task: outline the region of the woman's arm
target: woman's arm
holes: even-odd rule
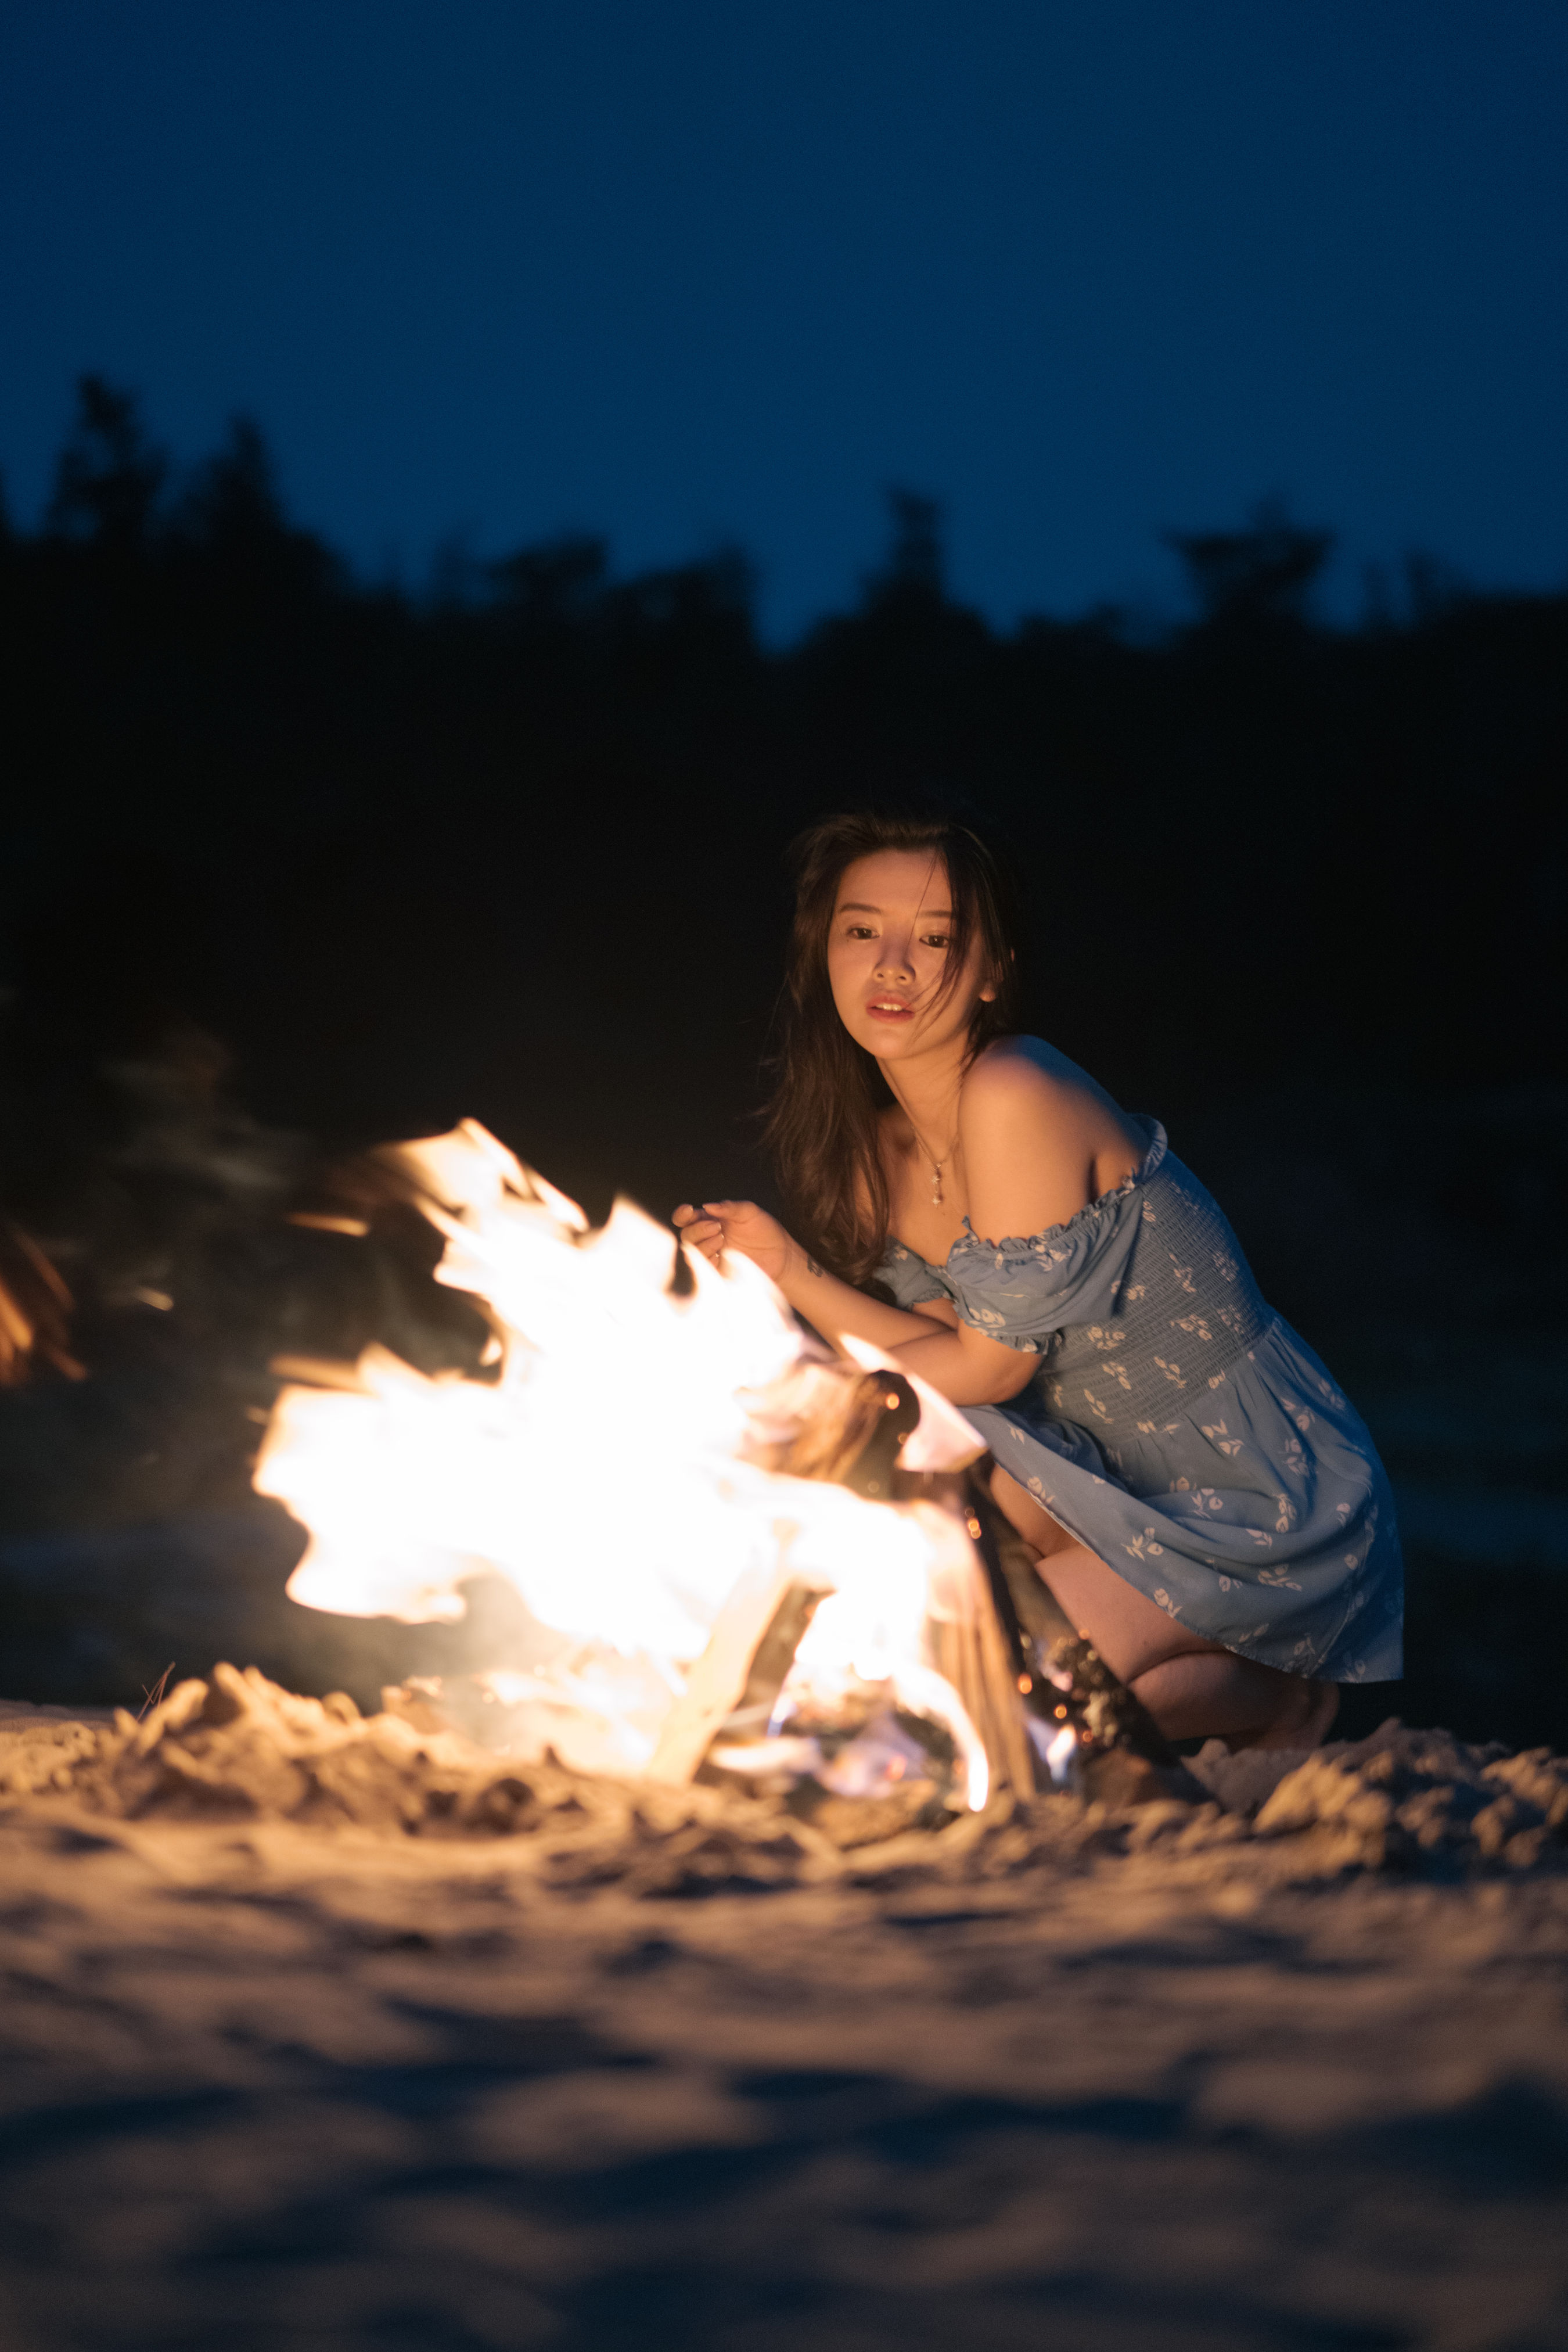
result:
[[[676,1209],[673,1219],[683,1241],[716,1260],[724,1249],[733,1249],[750,1258],[774,1281],[789,1301],[824,1337],[836,1343],[847,1334],[889,1350],[912,1340],[940,1334],[949,1307],[941,1301],[934,1317],[910,1312],[871,1297],[821,1268],[776,1219],[751,1202],[726,1201],[705,1203],[700,1211],[686,1203]]]
[[[787,1269],[787,1278],[779,1284],[791,1306],[826,1337],[838,1343],[847,1333],[882,1347],[957,1405],[1004,1402],[1020,1391],[1039,1368],[1033,1356],[996,1342],[954,1318],[951,1328],[925,1315],[883,1306],[822,1270],[796,1245],[799,1266]]]
[[[956,1404],[1003,1402],[1022,1390],[1038,1368],[1034,1358],[992,1340],[957,1322],[946,1302],[932,1302],[933,1314],[912,1313],[872,1298],[819,1266],[777,1221],[749,1202],[706,1202],[701,1213],[685,1203],[674,1214],[683,1239],[703,1249],[733,1248],[750,1257],[772,1277],[792,1307],[834,1345],[852,1336],[893,1353]]]
[[[959,1129],[971,1227],[981,1237],[1030,1236],[1065,1222],[1138,1166],[1139,1139],[1114,1106],[1059,1055],[1042,1059],[1022,1040],[1018,1046],[993,1048],[966,1075],[959,1103]],[[817,1265],[777,1221],[750,1202],[721,1202],[677,1210],[674,1220],[685,1239],[712,1255],[720,1247],[737,1248],[768,1272],[792,1307],[833,1343],[853,1336],[887,1349],[957,1405],[1002,1403],[1019,1393],[1040,1368],[1036,1354],[990,1339],[966,1324],[946,1328],[950,1309],[938,1306],[934,1315],[912,1314],[874,1301]]]

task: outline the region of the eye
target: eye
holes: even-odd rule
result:
[[[936,949],[946,950],[951,943],[950,934],[929,934],[925,936],[922,943]]]
[[[863,939],[874,936],[869,926],[852,925],[848,927],[846,936],[854,939]]]

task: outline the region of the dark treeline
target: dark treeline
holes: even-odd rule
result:
[[[1568,597],[1469,594],[1414,566],[1406,607],[1347,632],[1313,624],[1311,592],[1331,542],[1268,513],[1243,530],[1177,539],[1198,617],[1150,643],[1108,613],[998,631],[946,593],[936,509],[895,498],[892,545],[855,605],[780,652],[758,640],[746,562],[732,555],[617,580],[601,541],[574,539],[446,572],[426,593],[363,584],[285,512],[254,426],[182,479],[150,442],[130,398],[89,378],[40,528],[5,532],[0,566],[5,793],[0,977],[15,990],[13,1051],[69,1061],[179,1013],[228,1041],[246,1100],[267,1119],[356,1137],[426,1127],[471,1110],[591,1195],[620,1179],[655,1199],[746,1177],[745,1131],[777,969],[782,845],[815,812],[867,796],[956,796],[1013,845],[1030,908],[1034,1020],[1128,1099],[1175,1114],[1281,1087],[1469,1087],[1540,1071],[1540,1015],[1558,996],[1564,871],[1555,818],[1568,751]]]

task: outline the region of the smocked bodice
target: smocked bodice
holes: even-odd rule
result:
[[[941,1268],[895,1242],[889,1244],[878,1276],[908,1308],[939,1297],[951,1299],[961,1320],[989,1337],[1044,1359],[1034,1387],[1052,1412],[1101,1431],[1147,1432],[1197,1407],[1272,1321],[1229,1224],[1204,1187],[1169,1151],[1163,1128],[1147,1118],[1137,1121],[1150,1139],[1144,1161],[1129,1179],[1061,1224],[1030,1237],[988,1241],[967,1227]]]

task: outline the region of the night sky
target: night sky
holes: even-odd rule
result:
[[[1231,524],[1270,494],[1343,535],[1333,595],[1355,612],[1364,562],[1426,547],[1481,584],[1556,585],[1568,573],[1568,9],[1558,0],[9,0],[0,18],[0,457],[14,513],[36,519],[79,371],[93,366],[141,393],[152,427],[187,459],[214,444],[232,410],[253,412],[275,444],[290,507],[367,567],[418,582],[450,533],[484,555],[572,527],[604,530],[628,569],[740,542],[760,565],[766,625],[781,635],[850,596],[880,547],[889,483],[934,493],[948,508],[955,589],[996,616],[1174,601],[1178,582],[1158,531]]]

